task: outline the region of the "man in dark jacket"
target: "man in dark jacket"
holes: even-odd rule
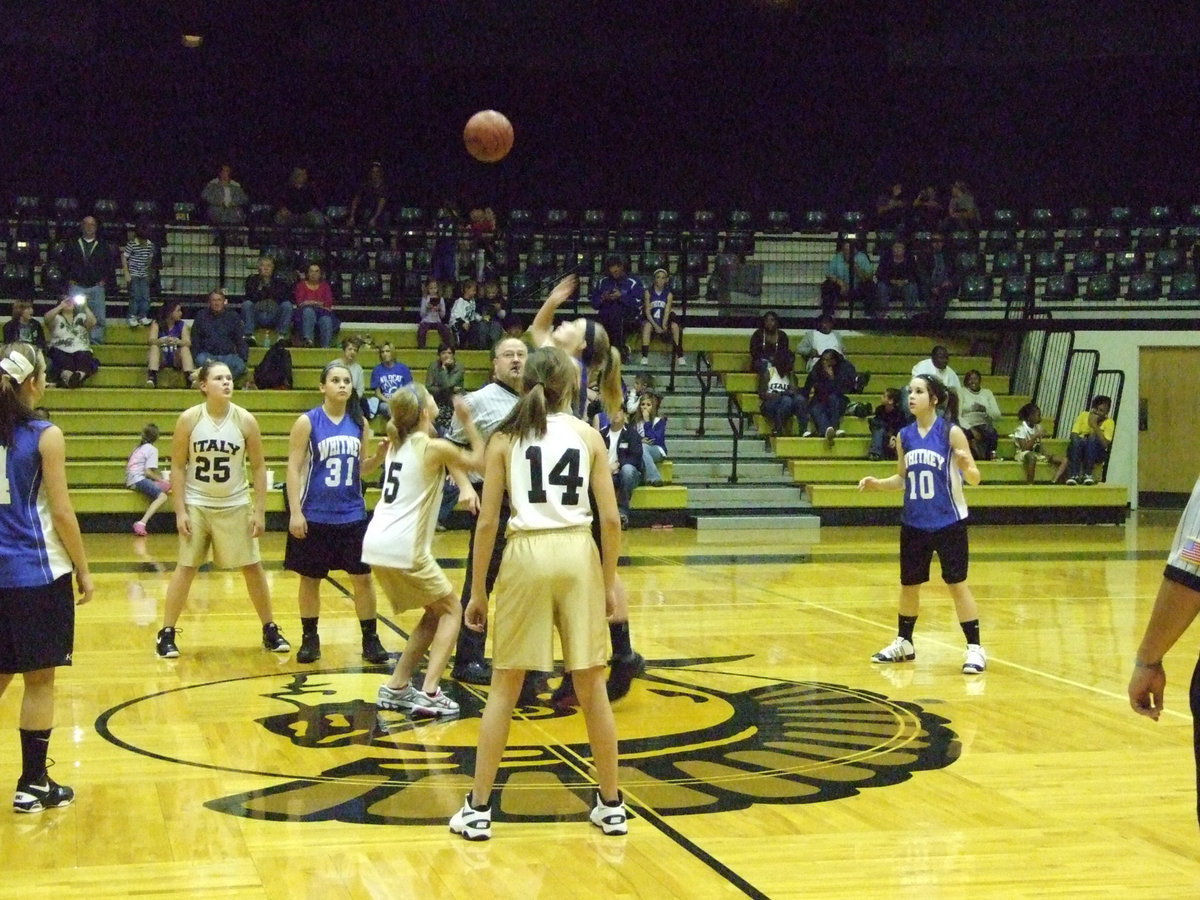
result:
[[[633,490],[642,482],[642,447],[640,438],[634,425],[628,421],[623,408],[618,408],[612,412],[608,425],[601,428],[601,434],[609,448],[609,458],[622,528],[628,528],[630,503]]]
[[[248,346],[258,346],[253,331],[259,326],[277,331],[279,340],[288,340],[291,330],[294,305],[292,301],[293,284],[275,276],[275,261],[269,256],[262,256],[259,261],[257,273],[246,280],[242,311],[245,339]]]
[[[115,256],[111,247],[97,237],[97,221],[93,216],[86,216],[81,223],[81,236],[62,245],[61,262],[63,272],[69,283],[70,295],[83,294],[96,322],[89,335],[93,344],[104,343],[106,323],[106,285],[115,273]]]
[[[236,314],[227,310],[228,298],[220,288],[212,290],[208,298],[208,306],[196,313],[191,332],[191,343],[194,360],[198,367],[210,361],[225,363],[236,380],[247,372],[248,348],[243,335],[242,323]]]
[[[879,317],[886,317],[892,301],[898,298],[902,299],[906,316],[911,316],[917,312],[919,305],[918,275],[916,266],[904,241],[894,241],[890,252],[882,254],[876,273],[877,293],[877,306],[873,314]]]
[[[592,294],[591,303],[596,312],[596,319],[604,326],[612,346],[618,348],[624,362],[628,357],[628,349],[626,345],[626,332],[629,325],[638,321],[644,298],[645,290],[641,281],[627,273],[625,261],[621,257],[613,256],[606,261],[607,275],[601,278]]]

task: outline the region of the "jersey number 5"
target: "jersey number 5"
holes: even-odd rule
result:
[[[526,450],[525,456],[529,463],[530,487],[528,498],[530,503],[546,503],[548,499],[545,484],[563,487],[562,501],[565,505],[572,506],[578,505],[580,498],[579,490],[584,481],[580,474],[580,451],[576,448],[567,449],[550,470],[548,478],[543,479],[542,447],[532,446]]]
[[[399,478],[402,467],[402,462],[392,462],[387,467],[384,477],[384,481],[382,495],[382,499],[386,502],[393,502],[398,495],[400,487],[400,482]]]

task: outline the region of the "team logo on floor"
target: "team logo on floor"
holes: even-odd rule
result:
[[[347,669],[257,676],[182,688],[134,700],[105,712],[96,723],[100,733],[115,744],[156,758],[223,771],[245,790],[206,802],[208,808],[234,815],[280,821],[337,821],[372,824],[444,824],[470,788],[479,722],[487,688],[452,687],[462,707],[455,719],[426,719],[377,709],[372,700],[386,670]],[[957,758],[960,744],[945,720],[911,703],[892,700],[878,693],[837,684],[777,681],[747,674],[735,664],[746,657],[651,662],[628,696],[615,706],[620,741],[621,781],[628,802],[665,816],[734,810],[756,805],[824,802],[904,781],[917,772],[945,767]],[[554,709],[548,689],[516,711],[493,802],[507,821],[549,821],[584,817],[591,804],[588,751],[583,715],[576,709]],[[168,715],[198,730],[191,755],[175,746],[150,746],[140,723]],[[230,708],[245,712],[240,720],[229,722]],[[194,715],[176,715],[181,705]]]

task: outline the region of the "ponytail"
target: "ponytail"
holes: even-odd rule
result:
[[[44,361],[35,347],[27,343],[17,342],[0,347],[0,446],[11,446],[15,430],[20,424],[34,419],[35,415],[20,392],[21,386],[31,378],[37,378],[44,369]]]

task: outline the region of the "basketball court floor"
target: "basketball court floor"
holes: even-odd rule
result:
[[[202,573],[179,627],[180,659],[159,661],[152,650],[175,551],[174,535],[86,537],[98,585],[95,601],[79,610],[74,667],[60,671],[52,776],[78,792],[74,806],[29,817],[0,811],[0,896],[692,898],[774,898],[1123,896],[1194,897],[1200,889],[1200,859],[1187,685],[1200,641],[1199,629],[1167,656],[1167,710],[1158,724],[1132,714],[1124,693],[1134,653],[1159,581],[1178,513],[1141,513],[1125,526],[972,527],[970,582],[979,601],[989,670],[977,677],[960,674],[963,640],[937,572],[924,594],[913,663],[880,667],[868,658],[894,636],[898,577],[897,528],[824,528],[818,533],[633,530],[623,536],[635,645],[647,658],[647,673],[615,708],[621,743],[623,788],[633,814],[626,838],[605,837],[588,824],[588,760],[582,716],[540,702],[519,708],[498,783],[492,841],[472,845],[450,834],[445,823],[469,789],[483,689],[448,683],[463,712],[452,721],[414,720],[373,706],[387,668],[363,665],[351,603],[335,583],[323,585],[323,659],[308,667],[260,649],[258,626],[238,573]],[[298,647],[297,578],[281,570],[282,534],[263,540],[278,622]],[[0,698],[0,777],[17,781],[19,689]],[[465,532],[439,534],[434,547],[456,586],[462,584]],[[381,607],[383,643],[398,651],[416,616],[394,617]]]

